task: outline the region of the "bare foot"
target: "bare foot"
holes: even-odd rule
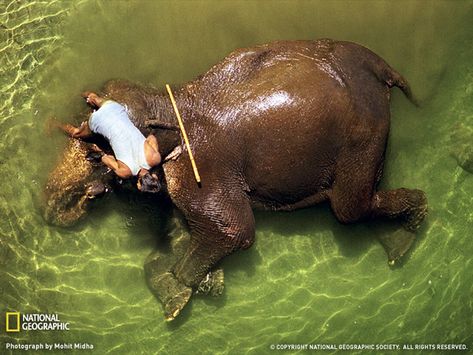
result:
[[[165,162],[171,160],[175,160],[179,157],[182,152],[182,147],[180,146],[176,146],[171,153],[166,156],[164,160]]]
[[[82,93],[81,96],[85,98],[86,101],[92,108],[97,109],[101,107],[104,101],[105,100],[96,94],[96,93],[88,91],[86,91]]]

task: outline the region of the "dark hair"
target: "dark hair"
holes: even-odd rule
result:
[[[156,174],[152,174],[148,172],[149,173],[147,173],[141,177],[141,191],[144,192],[156,193],[160,191],[161,189],[161,184],[157,175]]]

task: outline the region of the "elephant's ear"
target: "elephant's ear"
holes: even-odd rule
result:
[[[148,128],[153,128],[170,130],[179,131],[179,127],[176,125],[169,123],[163,122],[162,120],[158,119],[149,119],[145,121],[145,126]]]

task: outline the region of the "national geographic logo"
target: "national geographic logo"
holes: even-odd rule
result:
[[[57,314],[43,314],[39,313],[29,314],[20,314],[20,312],[6,312],[6,316],[5,327],[6,332],[35,331],[69,331],[69,322],[61,322]]]
[[[20,330],[20,313],[18,312],[6,312],[6,332],[19,332]]]

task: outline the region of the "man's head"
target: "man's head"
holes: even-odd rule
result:
[[[156,193],[160,191],[161,189],[161,184],[159,180],[159,178],[156,173],[150,173],[149,171],[145,171],[139,173],[137,184],[138,189],[142,192]]]

